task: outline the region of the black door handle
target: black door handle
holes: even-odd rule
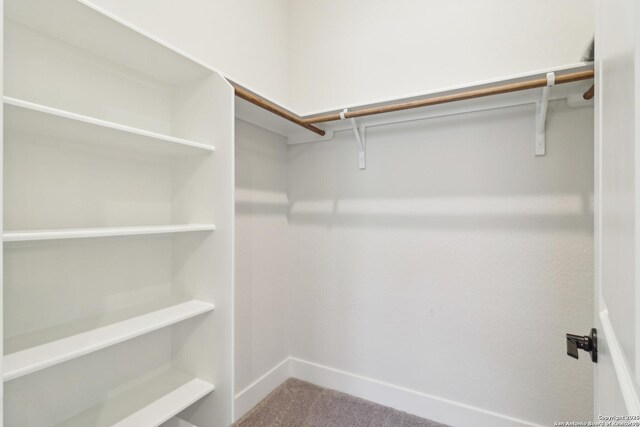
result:
[[[581,349],[589,353],[590,353],[592,362],[597,363],[597,332],[595,328],[592,328],[590,334],[587,336],[582,336],[570,334],[566,334],[567,346],[567,355],[577,359],[579,358],[578,349]]]

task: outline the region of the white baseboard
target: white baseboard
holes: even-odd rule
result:
[[[303,360],[291,356],[279,364],[251,385],[236,395],[235,404],[236,418],[240,418],[270,392],[287,379],[291,377],[345,393],[418,416],[456,427],[544,427],[541,425],[494,412],[387,383]]]
[[[243,390],[236,394],[234,401],[234,422],[238,420],[276,388],[289,378],[291,377],[290,368],[290,364],[289,357],[281,362]]]

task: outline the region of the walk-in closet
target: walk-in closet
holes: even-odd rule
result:
[[[2,258],[2,427],[530,427],[584,425],[640,425],[640,201],[640,4],[632,0],[456,0],[445,2],[430,0],[1,0],[3,17]]]

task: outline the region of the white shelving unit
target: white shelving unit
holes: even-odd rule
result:
[[[44,427],[53,426],[117,426],[121,427],[180,426],[216,427],[232,425],[233,208],[234,174],[233,164],[234,98],[232,86],[216,71],[83,0],[4,0],[3,187],[3,358],[4,426]]]

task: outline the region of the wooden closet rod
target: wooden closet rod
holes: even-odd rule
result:
[[[316,127],[309,123],[306,123],[302,118],[279,106],[254,94],[247,90],[237,86],[234,86],[235,91],[235,95],[255,105],[281,117],[309,130],[321,136],[325,136],[325,131]]]
[[[353,118],[399,111],[471,99],[545,87],[547,83],[546,77],[521,82],[502,85],[481,89],[407,102],[401,102],[385,106],[368,108],[353,111],[349,111],[344,114],[344,118]],[[234,85],[236,96],[321,136],[325,136],[325,131],[313,125],[313,124],[341,120],[340,113],[331,113],[308,118],[303,118],[241,87]],[[594,77],[594,70],[571,73],[556,76],[555,85],[591,79]],[[585,95],[586,100],[593,96],[593,87]]]
[[[538,79],[486,88],[425,99],[369,108],[353,111],[349,111],[344,114],[344,118],[353,118],[399,111],[458,101],[495,95],[544,87],[547,85],[547,77]],[[555,85],[591,79],[595,76],[592,70],[561,75],[557,75],[555,79]],[[302,122],[306,124],[314,124],[327,122],[341,120],[340,113],[332,113],[303,119]]]
[[[583,99],[587,100],[591,100],[594,96],[595,94],[595,85],[592,85],[583,95]]]

